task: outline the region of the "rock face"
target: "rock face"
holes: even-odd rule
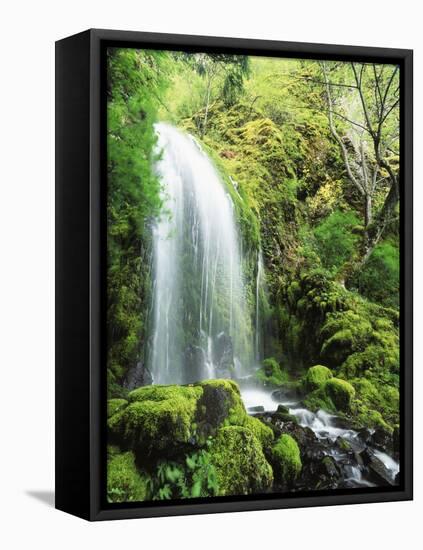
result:
[[[225,378],[233,378],[234,362],[233,345],[231,337],[222,332],[214,338],[213,345],[213,360],[217,373],[218,377]]]
[[[129,370],[126,378],[124,383],[124,387],[128,390],[132,390],[138,387],[148,385],[153,383],[152,376],[146,365],[141,362],[139,362]]]
[[[205,371],[205,356],[204,351],[201,347],[193,345],[189,345],[185,350],[184,354],[185,362],[186,367],[184,372],[185,376],[185,383],[193,383],[199,380],[204,377]]]

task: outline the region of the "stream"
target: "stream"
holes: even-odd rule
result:
[[[280,404],[289,410],[289,414],[295,417],[299,426],[312,431],[315,437],[315,446],[327,456],[332,457],[338,466],[341,474],[341,485],[348,487],[373,487],[381,484],[386,485],[394,485],[398,483],[399,463],[380,441],[375,440],[375,430],[363,430],[357,431],[349,427],[345,419],[321,410],[315,413],[303,407],[300,401],[296,398],[288,394],[285,398],[282,392],[261,389],[247,385],[241,384],[241,394],[247,411],[252,415],[262,417],[271,421],[278,415],[277,411]]]

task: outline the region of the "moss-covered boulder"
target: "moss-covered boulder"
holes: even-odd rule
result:
[[[218,486],[218,494],[222,496],[229,495],[239,495],[265,492],[271,487],[273,480],[272,468],[266,460],[260,442],[250,429],[239,426],[226,426],[219,429],[210,449],[210,460],[216,471]]]
[[[107,417],[109,418],[115,414],[122,410],[128,405],[128,401],[126,399],[120,398],[113,398],[115,399],[110,399],[107,404]]]
[[[274,386],[281,386],[288,381],[288,376],[287,372],[283,370],[277,361],[273,358],[268,358],[262,361],[262,366],[256,371],[255,375],[256,379],[261,382],[265,385]]]
[[[316,412],[321,409],[327,412],[333,413],[337,412],[336,407],[331,399],[328,395],[325,390],[325,386],[323,386],[306,395],[303,400],[304,406],[314,412]]]
[[[355,390],[353,386],[349,383],[347,381],[336,378],[330,378],[326,383],[324,387],[325,392],[327,396],[331,399],[337,409],[344,412],[350,411],[352,399],[353,399],[355,394]]]
[[[324,366],[320,365],[316,365],[309,368],[306,375],[304,379],[304,383],[306,390],[311,391],[315,390],[323,386],[326,382],[328,380],[333,377],[331,370]]]
[[[302,466],[300,450],[296,441],[291,435],[285,433],[280,436],[272,448],[272,464],[278,480],[285,484],[292,484],[301,472]]]
[[[148,493],[148,489],[147,476],[139,471],[136,466],[134,453],[130,452],[119,453],[116,449],[110,447],[107,465],[107,497],[109,502],[122,502],[141,501],[146,500]]]
[[[271,445],[273,438],[273,431],[259,420],[251,417],[247,413],[241,397],[238,385],[231,380],[209,380],[186,386],[145,386],[129,393],[128,400],[114,399],[109,401],[109,413],[108,424],[111,440],[121,446],[135,451],[140,457],[155,454],[171,456],[179,453],[189,447],[199,448],[204,446],[209,438],[215,436],[221,426],[239,426],[249,430],[257,439],[263,447],[267,448]]]
[[[178,446],[192,442],[195,438],[196,430],[195,420],[197,409],[197,402],[204,392],[200,386],[145,386],[131,392],[128,397],[130,403],[109,418],[108,425],[111,433],[116,439],[120,439],[130,448],[145,454],[163,451],[170,453]]]

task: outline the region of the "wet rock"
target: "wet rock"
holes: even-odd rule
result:
[[[372,482],[379,486],[393,485],[390,472],[389,471],[381,460],[375,456],[374,452],[370,448],[366,448],[360,455],[367,472],[367,478]]]
[[[351,446],[350,442],[340,436],[338,436],[335,442],[335,443],[337,447],[340,451],[348,452],[351,451]]]
[[[387,431],[380,428],[377,428],[374,432],[371,437],[370,443],[375,447],[384,452],[393,452],[393,438],[391,434]]]
[[[332,426],[341,429],[343,429],[347,430],[352,429],[351,421],[346,418],[338,416],[334,416],[331,418],[331,422]]]
[[[394,428],[392,441],[393,445],[393,450],[394,454],[398,460],[400,449],[400,430],[399,426],[395,426]]]
[[[283,387],[279,389],[274,391],[273,391],[271,396],[274,401],[279,402],[285,401],[288,400],[298,400],[300,396],[297,389],[293,387]]]
[[[150,385],[153,381],[152,376],[148,368],[141,362],[139,362],[135,365],[129,369],[128,373],[123,385],[128,390],[132,390],[142,386]]]
[[[358,437],[364,445],[367,445],[371,440],[372,436],[372,432],[367,428],[362,428],[362,429],[358,431]]]
[[[203,349],[199,346],[193,345],[191,344],[186,347],[184,354],[185,368],[184,375],[185,373],[185,383],[193,383],[205,377],[206,367],[205,362],[205,354]]]
[[[341,474],[340,469],[334,458],[330,456],[327,456],[322,459],[321,463],[322,475],[326,478],[332,481],[339,479]]]
[[[232,378],[233,374],[234,366],[233,345],[231,337],[222,332],[214,338],[213,345],[213,359],[217,372],[218,378]]]
[[[363,458],[361,452],[354,452],[354,459],[358,466],[363,466],[364,464]]]
[[[277,408],[277,413],[288,414],[290,414],[289,409],[289,408],[281,404],[279,404]]]
[[[265,412],[265,410],[263,406],[257,405],[259,406],[256,406],[248,407],[248,412],[256,413],[261,412]]]

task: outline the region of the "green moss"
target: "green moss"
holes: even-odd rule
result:
[[[270,447],[274,438],[273,430],[269,426],[265,425],[262,421],[257,418],[253,417],[247,415],[243,424],[244,427],[249,429],[265,449]]]
[[[385,421],[380,412],[369,408],[364,405],[360,402],[355,403],[355,418],[357,426],[370,428],[373,429],[377,428],[381,428],[386,431],[392,432],[392,427]]]
[[[399,420],[399,392],[396,387],[385,384],[378,384],[364,378],[358,378],[351,381],[356,391],[356,398],[353,403],[353,410],[362,424],[369,427],[382,427],[391,431]]]
[[[325,383],[324,390],[326,394],[332,401],[337,409],[341,411],[349,411],[351,408],[351,403],[353,398],[355,394],[355,390],[353,386],[344,380],[336,378],[331,378]]]
[[[218,482],[218,494],[222,496],[248,494],[264,492],[271,487],[273,480],[273,473],[271,467],[266,460],[259,441],[248,428],[237,426],[227,426],[219,429],[210,449],[210,460],[215,468]]]
[[[256,371],[255,375],[256,379],[266,385],[280,386],[287,382],[289,378],[286,371],[282,370],[278,362],[273,358],[268,358],[263,360],[262,367]]]
[[[247,413],[240,394],[239,386],[233,380],[223,379],[204,380],[197,385],[203,390],[205,398],[208,392],[211,393],[209,402],[204,405],[205,407],[203,414],[204,418],[209,422],[211,417],[216,411],[216,407],[222,408],[219,425],[223,421],[227,424],[242,425],[245,420]]]
[[[195,437],[195,418],[197,407],[197,402],[202,393],[202,387],[184,386],[146,386],[129,393],[129,404],[126,408],[112,416],[108,422],[111,433],[122,439],[133,449],[139,449],[141,453],[147,453],[173,449],[177,445],[186,444]]]
[[[282,434],[276,442],[272,449],[272,463],[274,467],[275,473],[282,482],[290,484],[298,477],[302,469],[300,450],[296,441],[293,437],[288,434]]]
[[[304,406],[314,412],[316,412],[321,409],[326,411],[332,413],[336,412],[336,407],[333,402],[331,398],[327,395],[323,385],[323,387],[317,389],[308,394],[303,400]]]
[[[131,403],[147,401],[160,402],[167,400],[184,400],[182,399],[194,400],[198,399],[202,394],[202,390],[197,386],[187,386],[169,385],[167,386],[155,385],[141,387],[129,393],[128,398]]]
[[[305,386],[308,391],[312,391],[319,388],[323,386],[328,379],[332,378],[332,372],[327,367],[320,365],[316,365],[309,368],[306,375],[304,380]]]
[[[345,451],[347,451],[351,450],[351,445],[346,439],[340,438],[338,440],[338,444],[339,448]]]
[[[210,436],[214,436],[220,426],[241,426],[249,429],[264,446],[269,446],[274,433],[259,420],[250,417],[247,413],[241,397],[238,385],[233,380],[207,380],[194,385],[182,386],[145,386],[131,392],[128,397],[129,404],[122,400],[110,400],[109,407],[111,415],[108,420],[108,426],[113,440],[140,452],[140,454],[159,453],[165,450],[172,452],[184,445],[204,446]]]
[[[127,406],[128,402],[126,399],[116,398],[115,399],[111,399],[108,401],[107,408],[107,414],[108,418],[121,411],[122,410]]]
[[[136,467],[134,454],[131,452],[126,452],[118,455],[115,451],[109,453],[109,457],[107,467],[107,497],[109,502],[120,502],[143,501],[147,499],[148,493],[147,487],[148,485],[148,479],[146,475],[139,472]]]

